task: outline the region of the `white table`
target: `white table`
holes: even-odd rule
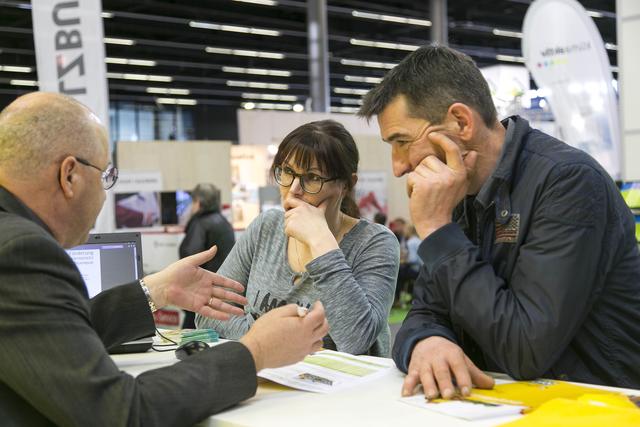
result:
[[[498,425],[519,418],[514,416],[486,421],[470,422],[443,415],[403,403],[399,400],[404,374],[395,368],[382,378],[348,389],[330,394],[318,394],[293,390],[266,381],[260,380],[256,396],[232,408],[215,415],[202,423],[203,426],[230,427],[244,426],[275,427],[316,427],[367,426],[367,427],[404,425],[421,426],[462,426],[473,427]],[[121,369],[133,375],[137,375],[147,370],[163,367],[177,362],[173,352],[159,353],[150,352],[142,354],[114,355],[113,358]],[[606,388],[629,394],[640,394],[637,390]]]

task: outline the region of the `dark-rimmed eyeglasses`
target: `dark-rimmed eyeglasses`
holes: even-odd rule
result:
[[[320,192],[325,182],[336,180],[338,178],[325,178],[313,173],[298,174],[288,167],[277,166],[274,170],[274,178],[278,184],[284,187],[290,187],[292,184],[295,178],[298,178],[303,191],[310,194],[316,194]]]
[[[99,171],[101,174],[102,183],[105,190],[108,190],[114,186],[117,181],[118,177],[118,169],[110,163],[106,167],[104,170],[92,164],[88,161],[84,159],[74,156],[74,157],[79,163],[93,168]]]

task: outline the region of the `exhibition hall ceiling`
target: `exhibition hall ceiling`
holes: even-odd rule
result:
[[[103,0],[103,11],[110,100],[156,103],[159,98],[172,98],[200,104],[239,107],[248,102],[257,107],[290,109],[295,104],[305,105],[309,91],[306,12],[306,2],[293,0],[145,0],[131,1]],[[331,103],[334,110],[348,112],[356,107],[362,95],[411,50],[430,41],[430,1],[424,0],[369,1],[345,0],[327,0]],[[469,54],[482,66],[497,64],[520,64],[521,54],[519,33],[530,0],[448,0],[449,44]],[[30,6],[30,2],[0,1],[0,94],[8,96],[34,90],[37,78]],[[612,66],[616,66],[615,0],[580,0],[592,16],[604,39]]]

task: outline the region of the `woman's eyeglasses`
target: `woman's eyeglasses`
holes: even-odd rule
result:
[[[313,173],[298,174],[288,167],[277,166],[274,170],[274,178],[278,184],[284,187],[290,187],[292,184],[295,178],[298,178],[303,191],[310,194],[316,194],[320,192],[325,182],[336,180],[338,178],[325,178]]]

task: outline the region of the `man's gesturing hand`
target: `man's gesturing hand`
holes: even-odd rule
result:
[[[442,337],[435,336],[424,339],[417,343],[413,350],[407,374],[402,389],[402,396],[412,395],[416,386],[421,383],[426,397],[430,399],[440,396],[447,399],[453,397],[455,393],[454,380],[462,395],[469,395],[473,386],[489,389],[494,386],[494,380],[483,372],[467,357],[459,346]]]
[[[251,328],[240,340],[250,351],[254,359],[258,371],[265,368],[274,368],[295,363],[301,360],[307,355],[321,349],[324,336],[329,332],[329,326],[325,314],[324,308],[321,302],[317,301],[310,310],[302,316],[297,305],[291,304],[272,310],[257,319]]]

